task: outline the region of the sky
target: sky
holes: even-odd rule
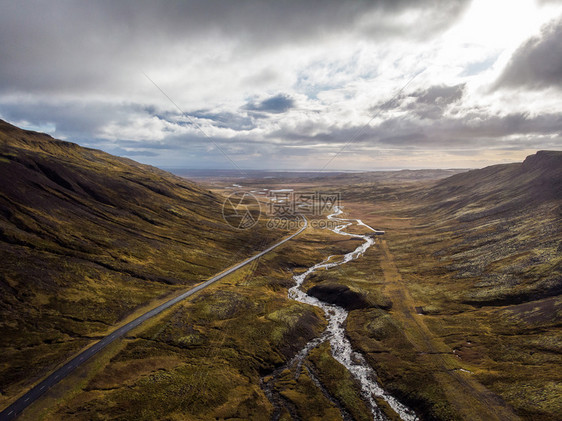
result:
[[[412,168],[475,168],[504,162],[517,162],[541,149],[562,149],[562,1],[532,0],[502,0],[256,1],[191,0],[187,1],[21,1],[0,0],[0,118],[23,128],[46,132],[55,137],[163,168],[230,169],[369,170]]]

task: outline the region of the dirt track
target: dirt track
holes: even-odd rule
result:
[[[424,317],[429,317],[416,313],[416,307],[421,303],[416,303],[402,279],[385,239],[379,243],[382,258],[381,263],[385,280],[385,294],[392,300],[393,304],[391,315],[404,326],[406,337],[413,346],[423,362],[431,367],[432,372],[444,391],[448,400],[455,408],[457,412],[464,420],[495,420],[510,421],[520,419],[502,399],[487,389],[475,379],[472,374],[462,371],[457,357],[445,343],[431,332],[424,321]]]

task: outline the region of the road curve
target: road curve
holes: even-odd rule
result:
[[[15,401],[0,413],[0,421],[6,421],[14,419],[28,406],[36,400],[52,387],[89,359],[118,338],[135,328],[148,319],[155,316],[168,308],[190,296],[266,254],[290,240],[302,232],[308,225],[307,219],[301,215],[303,219],[304,224],[298,231],[263,251],[224,271],[199,285],[143,314],[134,320],[122,326],[87,349],[62,366]]]

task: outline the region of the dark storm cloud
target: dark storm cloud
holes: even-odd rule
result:
[[[207,120],[208,123],[218,128],[226,128],[238,131],[252,130],[257,127],[253,119],[243,113],[236,113],[225,111],[216,111],[205,109],[190,111],[185,111],[185,114],[181,114],[176,110],[170,111],[162,110],[153,106],[146,106],[142,107],[134,107],[147,114],[169,123],[181,126],[193,126],[191,119]]]
[[[459,101],[462,97],[464,93],[465,84],[460,84],[452,86],[440,85],[435,85],[423,90],[419,90],[409,95],[409,97],[415,98],[415,101],[407,105],[405,109],[416,114],[423,119],[440,119],[446,108],[451,104]]]
[[[283,94],[278,94],[278,95],[265,99],[257,103],[253,102],[248,103],[244,108],[251,111],[258,111],[266,113],[283,113],[295,107],[295,101],[290,96]]]
[[[503,87],[513,88],[522,87],[533,89],[539,89],[553,87],[562,88],[562,17],[552,21],[542,29],[540,36],[531,38],[524,43],[516,50],[507,66],[495,85],[494,88]]]
[[[409,95],[409,96],[417,98],[418,103],[442,105],[447,105],[461,99],[463,95],[465,84],[453,85],[455,86],[438,85],[432,86],[424,90],[419,90]]]
[[[393,100],[380,103],[370,108],[369,112],[374,115],[380,111],[403,109],[424,119],[437,119],[441,117],[448,106],[461,100],[464,94],[465,84],[451,85],[434,85],[425,89],[421,89],[409,94],[402,94]],[[414,101],[408,101],[406,100],[413,97]]]
[[[525,113],[515,113],[502,116],[496,116],[479,113],[472,113],[460,118],[441,118],[429,121],[412,116],[389,118],[378,124],[366,128],[356,127],[348,127],[342,128],[330,127],[320,133],[309,135],[289,130],[279,130],[271,136],[286,139],[293,144],[309,145],[319,143],[336,145],[352,141],[355,146],[362,146],[411,147],[439,148],[444,147],[460,148],[490,146],[490,143],[498,145],[511,142],[506,138],[520,136],[519,145],[524,144],[530,148],[539,147],[536,138],[542,136],[551,136],[554,144],[562,138],[562,113],[546,114],[532,117]]]
[[[238,131],[251,130],[257,127],[254,121],[251,117],[241,114],[229,112],[213,112],[209,110],[201,110],[188,113],[189,116],[207,120],[210,120],[215,127],[223,128],[227,128]]]
[[[197,47],[206,42],[213,44],[213,40],[227,40],[234,43],[237,54],[255,54],[261,50],[274,48],[284,44],[312,43],[316,40],[356,30],[370,37],[425,35],[450,25],[463,9],[467,1],[425,0],[389,0],[353,2],[311,0],[313,1],[176,1],[154,2],[149,0],[80,2],[27,0],[14,2],[3,1],[0,16],[0,92],[39,92],[73,93],[94,89],[98,92],[112,93],[120,89],[130,89],[132,76],[164,60],[198,53]],[[407,10],[423,12],[419,22],[414,25],[391,19],[393,15]]]

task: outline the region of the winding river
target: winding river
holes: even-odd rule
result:
[[[387,420],[377,405],[375,398],[380,398],[386,401],[391,408],[400,416],[402,420],[409,421],[417,420],[416,414],[388,393],[378,384],[374,370],[367,363],[363,355],[353,349],[346,335],[344,326],[348,313],[345,309],[339,306],[326,303],[305,293],[301,288],[307,277],[314,272],[321,269],[326,270],[349,262],[362,256],[368,248],[376,242],[371,236],[344,232],[346,228],[354,224],[360,225],[376,231],[372,228],[358,219],[345,219],[337,217],[344,212],[336,206],[334,213],[328,216],[329,219],[341,224],[332,229],[333,232],[342,235],[361,239],[365,241],[354,250],[346,254],[342,258],[336,259],[333,255],[306,270],[303,274],[293,276],[295,285],[289,289],[288,296],[294,300],[321,308],[324,312],[328,322],[328,326],[321,336],[312,340],[299,351],[291,362],[299,368],[310,351],[325,341],[329,341],[333,357],[348,369],[351,374],[360,384],[362,396],[370,406],[374,420]]]

